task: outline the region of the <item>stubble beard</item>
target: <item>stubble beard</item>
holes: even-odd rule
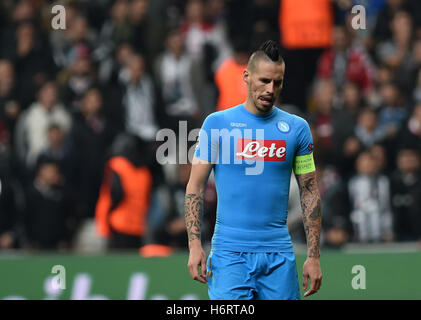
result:
[[[253,102],[256,109],[257,110],[261,113],[264,114],[268,114],[272,111],[274,104],[271,104],[271,105],[267,107],[262,105],[260,105],[258,98],[258,97],[255,99],[253,99]]]

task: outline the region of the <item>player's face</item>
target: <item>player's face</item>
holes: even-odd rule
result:
[[[283,62],[282,64],[270,62],[263,60],[259,60],[253,71],[247,70],[244,71],[244,80],[246,81],[248,88],[248,99],[250,99],[259,113],[267,113],[271,111],[274,104],[282,89],[285,68],[285,64]]]

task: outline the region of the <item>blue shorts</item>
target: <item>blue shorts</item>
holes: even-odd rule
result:
[[[294,253],[266,252],[257,252],[259,253],[247,252],[215,251],[212,250],[207,260],[207,270],[208,292],[210,300],[300,300],[299,284]]]

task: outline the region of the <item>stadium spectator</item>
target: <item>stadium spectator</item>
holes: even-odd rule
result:
[[[97,231],[100,236],[108,238],[108,247],[111,249],[139,249],[145,242],[145,238],[147,230],[146,220],[150,207],[153,178],[146,159],[145,155],[148,150],[148,144],[132,139],[125,139],[124,144],[118,152],[108,160],[105,169],[104,178],[102,183],[99,197],[96,206],[95,218]]]
[[[31,105],[20,117],[16,126],[15,134],[16,150],[21,162],[31,170],[34,166],[36,161],[40,153],[46,148],[48,143],[47,136],[48,127],[53,123],[58,123],[66,132],[70,129],[72,120],[65,108],[57,99],[57,88],[54,82],[46,82],[40,89],[38,93],[38,100]]]
[[[406,11],[397,11],[394,15],[391,21],[390,28],[392,35],[379,44],[377,48],[377,56],[380,61],[395,69],[403,68],[406,63],[410,62],[410,51],[412,36],[412,25],[411,16]]]
[[[147,41],[149,40],[149,32],[150,32],[147,18],[148,14],[149,6],[148,0],[135,0],[130,3],[129,14],[129,19],[131,26],[133,30],[132,40],[132,44],[136,50],[136,51],[146,55],[149,48]]]
[[[392,202],[392,206],[394,218],[394,229],[397,241],[416,241],[421,240],[421,216],[419,208],[421,207],[421,181],[420,170],[421,166],[419,153],[413,149],[401,149],[397,155],[397,169],[393,174],[391,180]]]
[[[381,109],[379,115],[379,122],[380,126],[384,126],[387,132],[388,136],[395,136],[397,132],[398,132],[407,116],[407,109],[403,103],[401,93],[396,85],[392,83],[388,83],[380,87],[380,93],[382,101]]]
[[[421,68],[421,38],[414,40],[411,50],[411,62],[408,69],[408,74],[403,74],[399,82],[400,88],[405,96],[407,96],[410,103],[414,102],[414,97],[411,96],[414,89],[417,85],[418,79],[418,75]]]
[[[76,187],[76,170],[77,164],[74,147],[71,142],[68,136],[68,133],[65,132],[60,125],[56,123],[52,123],[48,128],[47,137],[48,142],[46,147],[40,154],[37,160],[37,163],[41,163],[48,160],[53,161],[59,165],[60,172],[61,172],[65,183],[70,186]]]
[[[361,144],[365,147],[369,147],[376,143],[383,141],[386,137],[386,133],[385,129],[378,124],[378,116],[376,112],[372,109],[368,107],[364,107],[366,108],[362,109],[358,117],[357,124],[355,128],[355,135],[358,139]]]
[[[36,93],[38,87],[42,85],[48,78],[54,75],[55,71],[55,66],[49,48],[49,43],[45,40],[40,31],[32,21],[23,21],[18,24],[14,30],[10,30],[11,34],[7,34],[0,46],[4,48],[3,58],[13,61],[16,77],[16,90],[21,107],[24,109],[28,107],[32,101]],[[15,37],[11,38],[12,35]]]
[[[339,91],[347,81],[356,83],[365,94],[367,94],[373,89],[374,83],[374,69],[370,58],[364,48],[358,45],[351,43],[349,34],[347,34],[347,29],[343,26],[335,26],[333,32],[333,46],[331,49],[327,49],[321,56],[318,65],[317,76],[323,78],[331,78]]]
[[[15,76],[14,67],[11,61],[7,60],[0,60],[0,122],[4,127],[6,133],[7,131],[7,140],[10,140],[13,136],[14,128],[21,109],[20,105],[17,98]]]
[[[279,30],[281,43],[285,50],[284,58],[288,66],[285,76],[284,83],[286,84],[282,94],[282,101],[296,106],[303,112],[307,112],[308,97],[312,82],[317,74],[317,69],[318,61],[322,53],[328,48],[332,46],[332,29],[334,21],[332,4],[334,3],[329,0],[322,0],[312,1],[311,5],[302,6],[299,2],[292,0],[275,1],[277,6],[280,2],[280,8],[271,10],[279,15],[276,20]],[[257,0],[253,2],[262,2]],[[305,96],[302,92],[306,92]]]
[[[109,58],[120,44],[129,42],[132,37],[132,33],[133,31],[128,19],[130,11],[130,2],[127,0],[117,0],[112,5],[110,11],[110,18],[103,23],[98,40],[99,44],[95,50],[94,54],[99,61]]]
[[[348,196],[346,180],[341,177],[335,167],[319,165],[318,168],[318,176],[319,188],[321,192],[323,210],[324,212],[323,222],[324,238],[324,246],[335,249],[340,248],[348,242],[352,237],[352,227],[350,219],[350,205]]]
[[[380,62],[389,65],[394,71],[394,79],[399,86],[409,88],[412,80],[411,73],[412,75],[416,64],[415,57],[413,53],[413,24],[411,15],[405,11],[397,11],[395,14],[391,22],[392,37],[380,43],[377,48],[377,56]]]
[[[351,141],[355,141],[354,130],[357,122],[357,118],[363,104],[361,91],[355,83],[347,82],[344,86],[340,95],[343,99],[341,108],[335,111],[332,116],[332,124],[334,133],[332,137],[334,152],[337,155],[338,163],[337,167],[344,171],[351,171],[355,159],[351,159],[351,161],[344,160],[348,157],[354,156],[359,150],[359,143],[354,143]]]
[[[314,96],[315,109],[311,116],[311,121],[317,134],[319,143],[318,148],[323,149],[324,159],[326,161],[334,161],[333,146],[334,148],[333,139],[333,112],[335,95],[336,93],[334,83],[329,79],[320,79],[315,83]]]
[[[106,60],[101,62],[98,70],[99,78],[100,82],[106,86],[108,85],[110,89],[118,85],[121,80],[124,70],[127,66],[130,59],[135,53],[133,48],[131,44],[127,42],[124,42],[117,47],[113,53],[113,56],[111,56]]]
[[[394,15],[398,12],[407,8],[407,0],[387,0],[385,6],[379,10],[373,32],[372,33],[372,37],[373,45],[378,45],[378,43],[391,37],[391,32],[390,23],[393,19]]]
[[[360,152],[364,149],[363,145],[355,134],[353,134],[346,139],[340,149],[338,164],[336,165],[340,171],[340,172],[344,179],[349,179],[354,172],[355,168],[355,162]]]
[[[218,111],[228,109],[244,102],[247,95],[247,86],[243,79],[243,71],[246,69],[249,56],[249,50],[247,42],[244,40],[239,40],[234,43],[234,55],[226,59],[216,71],[215,76],[215,82],[218,92],[218,99],[216,109]]]
[[[261,28],[266,29],[273,37],[268,39],[279,39],[279,34],[278,17],[280,1],[268,1],[254,0],[250,1],[234,0],[226,1],[225,19],[230,40],[231,39],[243,38],[252,39],[254,32]],[[262,42],[257,43],[254,44],[259,46]],[[254,45],[251,50],[257,49]],[[243,18],[247,16],[247,20]]]
[[[161,22],[164,18],[151,17],[149,0],[132,0],[130,3],[129,14],[128,18],[132,29],[131,38],[130,42],[136,51],[143,56],[147,63],[146,66],[152,66],[154,59],[163,48],[162,44],[164,43],[165,31],[165,24]]]
[[[390,162],[394,163],[392,162],[394,161],[390,161],[385,147],[384,144],[378,143],[377,143],[373,145],[368,149],[374,161],[375,167],[376,165],[376,172],[389,176],[389,170],[390,170],[389,166]]]
[[[30,0],[19,0],[21,1],[17,1],[16,7],[14,8],[13,15],[12,17],[14,22],[17,23],[25,21],[32,20],[35,18],[35,7],[31,2]]]
[[[156,236],[157,241],[160,243],[166,244],[174,248],[183,249],[187,247],[188,243],[187,233],[185,225],[184,210],[185,190],[189,178],[191,166],[190,164],[179,164],[177,172],[178,176],[176,181],[177,182],[170,186],[171,202],[170,209],[166,216],[162,226],[158,229],[158,233]]]
[[[419,152],[421,152],[421,103],[418,103],[414,108],[411,115],[405,125],[402,129],[397,140],[398,140],[398,147],[411,147],[415,149]]]
[[[226,36],[224,28],[220,27],[205,20],[205,8],[204,3],[200,0],[188,0],[185,9],[185,20],[182,22],[181,27],[182,32],[185,37],[186,51],[198,60],[206,55],[206,50],[214,50],[214,59],[212,59],[210,67],[214,71],[219,65],[230,53],[230,49],[227,43]]]
[[[151,77],[146,73],[145,66],[145,62],[142,56],[138,55],[135,55],[130,58],[124,79],[125,87],[123,102],[125,109],[125,131],[147,141],[151,141],[155,139],[155,135],[158,129],[158,125],[156,121],[157,113],[157,101],[156,90]]]
[[[96,85],[97,79],[93,68],[91,56],[89,49],[86,45],[78,44],[73,47],[71,53],[72,58],[69,61],[68,68],[63,69],[58,75],[57,83],[59,84],[60,98],[66,105],[69,111],[77,111],[80,107],[80,100],[81,98],[87,90]]]
[[[224,0],[205,0],[204,7],[204,20],[208,22],[209,24],[213,25],[220,24],[225,25],[225,21],[224,17],[226,6],[226,1]]]
[[[179,121],[183,120],[188,121],[188,127],[191,129],[199,127],[198,119],[201,115],[201,107],[200,102],[201,96],[200,92],[203,81],[201,78],[201,67],[197,60],[193,59],[191,55],[186,52],[184,46],[184,39],[179,29],[175,29],[169,33],[166,42],[166,50],[156,59],[155,72],[157,81],[160,89],[165,110],[165,118],[163,126],[178,132]]]
[[[0,173],[0,250],[11,249],[16,248],[18,244],[18,237],[19,231],[18,231],[20,220],[19,212],[16,203],[15,192],[10,182],[11,181],[10,177],[2,171]]]
[[[346,82],[344,85],[340,96],[342,97],[342,104],[340,108],[342,112],[349,112],[354,118],[356,114],[359,110],[360,110],[363,104],[364,100],[361,90],[355,83],[351,82]]]
[[[67,198],[67,193],[63,184],[58,165],[51,161],[40,163],[36,171],[35,179],[31,183],[26,191],[26,206],[23,219],[24,221],[26,240],[24,247],[32,249],[48,249],[53,250],[69,248],[71,243],[72,217],[72,207]]]
[[[113,133],[106,120],[103,114],[103,100],[101,92],[97,88],[92,88],[86,92],[83,97],[79,113],[74,114],[70,137],[72,144],[76,148],[73,152],[76,159],[75,178],[78,189],[79,198],[78,205],[78,214],[82,218],[94,217],[95,206],[98,195],[103,173],[103,167],[105,163],[106,151],[113,138]]]
[[[130,52],[133,53],[133,48],[130,42],[133,36],[133,30],[128,18],[130,13],[130,2],[127,0],[118,0],[120,1],[115,1],[110,10],[110,18],[104,22],[99,35],[98,46],[94,51],[95,60],[97,60],[99,64],[98,69],[98,76],[102,84],[106,84],[109,82],[117,82],[117,77],[116,72],[118,73],[119,68],[125,59],[126,53]]]
[[[83,45],[91,50],[95,47],[96,39],[96,34],[90,27],[87,18],[83,16],[79,10],[71,6],[70,6],[69,10],[66,10],[66,31],[60,30],[52,33],[50,41],[53,48],[53,55],[55,63],[61,68],[65,68],[70,66],[74,59],[76,52],[76,47]],[[68,11],[69,11],[70,15],[67,14]]]
[[[383,85],[393,82],[394,76],[394,71],[389,65],[382,63],[377,66],[376,75],[376,83],[377,89],[381,87]]]
[[[123,98],[125,93],[129,71],[129,62],[135,54],[132,46],[128,43],[123,43],[116,49],[115,56],[110,65],[104,64],[98,72],[99,74],[99,80],[101,84],[101,93],[103,94],[104,106],[104,114],[107,119],[116,132],[121,132],[125,131],[125,111]]]
[[[363,242],[370,242],[391,241],[393,237],[392,215],[390,201],[390,183],[387,176],[379,174],[378,168],[371,153],[365,150],[358,157],[356,163],[357,174],[351,178],[348,184],[348,189],[351,205],[351,213],[350,217],[353,225],[353,233],[356,241]]]

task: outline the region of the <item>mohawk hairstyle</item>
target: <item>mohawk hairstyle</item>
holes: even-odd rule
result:
[[[259,49],[252,54],[249,60],[248,64],[248,68],[251,72],[255,70],[257,61],[261,59],[265,60],[269,62],[284,64],[284,61],[280,53],[280,51],[281,51],[279,46],[276,42],[272,40],[268,40],[261,45]]]
[[[283,58],[281,57],[279,45],[274,41],[272,40],[268,40],[262,44],[258,50],[258,51],[262,51],[274,62],[279,62],[283,61]]]

